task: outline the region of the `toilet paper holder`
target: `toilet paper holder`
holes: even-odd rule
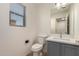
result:
[[[29,40],[25,40],[25,43],[29,43]]]

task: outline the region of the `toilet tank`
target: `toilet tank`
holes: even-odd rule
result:
[[[45,39],[49,36],[47,35],[38,35],[38,39],[37,37],[38,41],[38,43],[43,44],[45,43]]]
[[[45,43],[45,39],[43,38],[38,38],[38,43],[43,44]]]

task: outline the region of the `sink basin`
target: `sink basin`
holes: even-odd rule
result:
[[[59,41],[70,41],[70,39],[69,39],[57,38],[50,37],[46,39],[48,40]]]
[[[61,40],[71,41],[69,40],[71,39],[65,39],[61,38]]]

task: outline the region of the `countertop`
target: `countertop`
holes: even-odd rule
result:
[[[57,38],[49,37],[45,40],[47,41],[56,42],[69,44],[75,45],[79,46],[79,41],[78,41],[74,39],[69,39]]]

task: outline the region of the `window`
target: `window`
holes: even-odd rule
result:
[[[17,26],[24,27],[25,25],[25,7],[22,5],[18,3],[11,3],[10,6],[10,25],[13,26]]]

